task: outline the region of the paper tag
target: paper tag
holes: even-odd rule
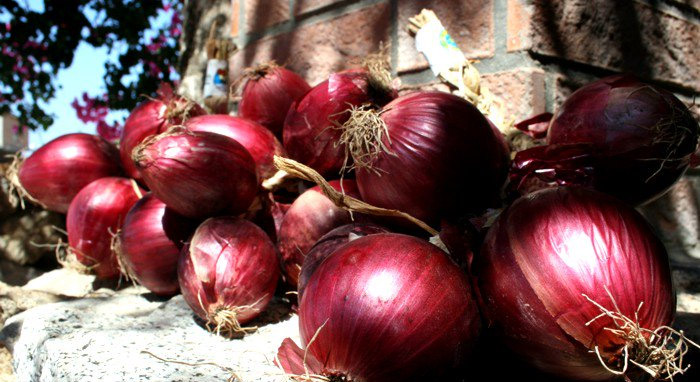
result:
[[[431,20],[416,33],[415,40],[415,46],[418,51],[424,54],[430,65],[432,72],[436,75],[451,68],[457,68],[464,65],[466,58],[457,45],[440,22],[438,19]]]
[[[213,97],[226,97],[228,93],[227,88],[227,60],[222,60],[210,59],[207,63],[204,85],[203,94],[204,98]]]

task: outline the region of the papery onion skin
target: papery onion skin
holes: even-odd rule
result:
[[[361,168],[356,169],[356,180],[363,200],[375,206],[400,210],[433,225],[439,223],[439,218],[451,218],[467,213],[477,213],[498,204],[498,196],[508,171],[509,155],[502,139],[491,127],[488,121],[477,109],[462,98],[443,92],[416,92],[397,98],[382,109],[381,118],[388,128],[388,137],[383,138],[385,144],[394,154],[381,153],[371,164],[372,170]]]
[[[329,79],[315,86],[302,98],[290,108],[284,124],[283,135],[283,144],[291,158],[311,167],[324,176],[337,176],[343,165],[345,158],[345,149],[338,141],[341,134],[339,126],[346,122],[350,115],[349,111],[352,106],[356,107],[368,103],[374,103],[381,106],[386,95],[377,94],[370,86],[369,73],[361,69],[355,69],[332,74]]]
[[[224,213],[237,214],[245,211],[251,204],[257,192],[258,179],[253,158],[241,144],[225,136],[208,132],[191,132],[185,130],[165,133],[145,142],[134,150],[134,157],[146,184],[154,194],[170,208],[182,215],[193,218],[202,218]]]
[[[248,80],[243,89],[238,110],[239,116],[264,126],[277,136],[281,138],[285,119],[291,105],[305,95],[312,88],[303,78],[294,72],[283,67],[274,65],[261,68],[252,76]]]
[[[148,194],[135,204],[127,215],[119,236],[119,255],[127,271],[135,278],[137,282],[156,294],[165,296],[177,294],[179,288],[177,273],[177,266],[179,254],[181,249],[197,227],[197,222],[175,213],[153,195]]]
[[[172,125],[177,125],[184,122],[185,117],[189,117],[207,114],[201,106],[182,97],[167,94],[159,99],[150,99],[139,104],[130,114],[125,123],[120,142],[119,148],[122,165],[129,176],[138,180],[142,179],[141,175],[134,163],[131,156],[133,149],[148,137],[165,132]]]
[[[140,198],[144,192],[129,179],[118,177],[106,177],[93,181],[82,189],[72,201],[67,213],[66,224],[70,248],[80,263],[88,267],[100,278],[105,279],[116,278],[120,273],[117,259],[111,248],[112,237],[121,227],[129,210]]]
[[[440,249],[418,238],[397,234],[376,234],[357,239],[340,248],[324,261],[311,276],[300,303],[299,314],[301,339],[308,352],[325,366],[321,372],[326,375],[342,374],[352,381],[397,381],[442,380],[463,366],[477,337],[480,325],[477,308],[466,275],[455,266]]]
[[[49,210],[66,214],[72,200],[79,191],[93,181],[104,177],[119,176],[122,171],[119,165],[119,157],[116,147],[99,136],[81,133],[74,133],[61,136],[47,143],[37,150],[22,163],[18,173],[19,180],[23,188],[35,199],[45,206]]]
[[[285,214],[278,232],[278,247],[282,261],[282,267],[286,277],[286,281],[292,286],[296,288],[299,275],[305,255],[322,236],[335,228],[352,222],[352,217],[349,212],[337,206],[323,194],[319,186],[315,186],[300,195]],[[356,183],[352,180],[342,180],[342,188],[348,196],[359,197]],[[335,189],[341,191],[341,181],[336,180],[328,182]],[[356,219],[360,217],[359,213],[355,215]]]
[[[498,219],[489,231],[473,268],[479,287],[483,314],[508,347],[534,366],[548,373],[576,380],[607,380],[616,377],[604,369],[592,349],[598,344],[604,357],[620,357],[623,341],[602,327],[614,327],[610,318],[602,317],[585,326],[602,311],[585,298],[583,294],[610,310],[616,310],[606,292],[608,288],[623,315],[633,319],[639,304],[643,302],[639,315],[639,325],[652,330],[672,322],[675,312],[675,300],[667,254],[662,244],[642,216],[624,203],[602,193],[576,187],[561,187],[534,192],[515,201]]]
[[[519,153],[514,162],[515,183],[525,183],[521,178],[538,177],[553,185],[580,184],[613,195],[633,205],[638,205],[651,201],[666,192],[688,168],[698,141],[698,123],[685,105],[672,94],[664,90],[642,82],[629,75],[614,75],[591,83],[575,91],[557,111],[551,121],[547,135],[548,150],[536,148]],[[585,176],[573,182],[574,175],[585,172]],[[588,146],[582,151],[575,147]]]
[[[272,133],[262,125],[246,119],[227,115],[217,114],[219,115],[207,115],[195,117],[190,119],[185,123],[185,127],[192,131],[205,131],[218,134],[223,135],[235,140],[246,148],[253,158],[255,162],[259,178],[261,181],[270,177],[275,174],[276,170],[272,159],[276,155],[285,157],[286,153],[282,145]]]
[[[353,223],[338,227],[330,231],[321,237],[306,254],[304,257],[298,281],[298,299],[302,298],[304,290],[309,279],[318,266],[336,250],[347,243],[360,237],[381,233],[388,233],[390,231],[380,226],[369,223]]]
[[[263,311],[274,294],[279,275],[279,264],[273,243],[261,229],[251,222],[236,217],[218,217],[208,219],[198,227],[189,244],[183,248],[178,267],[178,277],[184,299],[196,314],[202,319],[212,321],[220,309],[238,310],[235,314],[239,324],[244,325]]]

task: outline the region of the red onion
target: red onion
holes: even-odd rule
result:
[[[75,255],[79,262],[89,268],[100,278],[107,279],[117,277],[120,273],[117,259],[111,248],[112,236],[120,229],[126,215],[133,205],[141,198],[143,191],[131,179],[116,177],[106,177],[94,181],[82,189],[75,197],[71,203],[67,213],[66,225],[70,249]]]
[[[376,234],[357,239],[338,249],[317,268],[306,287],[299,308],[300,332],[310,374],[318,374],[338,380],[383,382],[392,381],[443,380],[463,367],[479,332],[479,317],[466,275],[457,268],[440,249],[420,239],[400,234]],[[286,364],[288,373],[299,374],[300,359],[290,359],[296,347],[291,341],[285,341],[278,354],[283,368]]]
[[[324,176],[337,175],[342,168],[346,156],[344,146],[339,143],[341,132],[339,126],[346,122],[350,116],[350,107],[357,107],[367,103],[383,104],[388,96],[373,89],[369,72],[362,70],[349,70],[343,72],[332,74],[329,79],[312,88],[301,100],[292,105],[284,123],[283,138],[284,146],[292,158],[313,168]]]
[[[81,133],[74,133],[61,136],[45,144],[20,164],[14,164],[8,173],[8,177],[21,197],[25,197],[42,205],[47,209],[62,213],[66,213],[72,200],[81,189],[93,181],[103,177],[116,176],[121,174],[117,149],[99,136]]]
[[[278,66],[273,61],[245,71],[244,76],[247,80],[242,93],[238,111],[239,116],[255,122],[267,128],[277,136],[281,137],[286,115],[292,104],[306,94],[312,87],[299,75],[283,67]]]
[[[229,138],[218,134],[206,132],[192,132],[182,129],[175,129],[157,136],[151,137],[136,148],[133,157],[143,176],[145,182],[154,194],[170,208],[183,215],[194,218],[211,216],[218,213],[226,213],[237,214],[245,211],[250,205],[256,195],[258,180],[253,159],[246,149],[239,143]]]
[[[140,104],[131,112],[124,125],[119,147],[122,164],[130,177],[141,180],[141,175],[131,158],[133,149],[148,137],[165,132],[172,125],[177,125],[182,123],[189,117],[206,114],[205,110],[197,104],[182,97],[175,95],[169,87],[163,87],[159,99],[150,99]]]
[[[361,237],[379,233],[385,233],[389,232],[387,229],[370,223],[354,223],[338,227],[332,230],[320,238],[306,254],[304,257],[298,281],[298,297],[300,300],[310,277],[322,262],[340,247],[349,242]]]
[[[172,295],[177,293],[179,289],[177,277],[177,260],[184,242],[188,239],[196,227],[196,223],[174,212],[152,194],[148,194],[134,205],[127,215],[118,238],[117,253],[120,264],[125,274],[154,293],[160,295]]]
[[[219,217],[208,219],[198,227],[188,246],[183,248],[178,267],[178,277],[184,299],[197,315],[215,328],[218,333],[222,331],[232,334],[246,330],[242,326],[257,316],[267,305],[274,293],[279,275],[279,264],[273,243],[261,229],[251,222],[236,217]]]
[[[218,134],[223,135],[235,140],[246,148],[253,158],[255,162],[259,178],[262,180],[270,177],[275,174],[276,170],[273,163],[273,159],[274,155],[283,156],[287,156],[282,145],[268,129],[254,122],[241,118],[225,115],[206,115],[192,118],[185,125],[190,131],[205,131]]]
[[[533,182],[528,178],[536,178],[543,182],[556,185],[575,184],[586,185],[636,205],[649,201],[663,194],[686,171],[698,141],[698,125],[686,106],[669,92],[641,82],[630,76],[618,75],[605,78],[582,87],[571,95],[554,115],[547,134],[548,149],[536,148],[518,153],[515,159],[511,182],[516,189],[528,188]]]
[[[488,121],[475,107],[459,97],[444,92],[419,92],[400,97],[385,106],[380,113],[364,109],[363,122],[371,118],[374,122],[346,125],[345,138],[356,143],[349,148],[355,159],[356,179],[363,201],[376,206],[400,210],[430,224],[436,224],[440,218],[451,218],[468,212],[477,213],[497,203],[500,189],[505,179],[508,166],[508,153],[502,139],[490,126]],[[366,143],[373,147],[368,153]],[[359,139],[370,134],[370,139]]]
[[[301,194],[294,202],[284,216],[278,232],[278,247],[282,260],[282,267],[288,283],[296,288],[301,267],[305,256],[318,239],[331,230],[335,228],[352,222],[352,217],[349,212],[337,206],[323,194],[319,186],[315,186]],[[359,197],[356,184],[353,180],[343,180],[342,188],[348,196]],[[329,182],[334,189],[341,191],[341,182],[337,180]]]
[[[675,311],[675,299],[667,255],[662,244],[644,218],[631,207],[605,194],[577,187],[566,187],[538,191],[515,201],[498,219],[488,232],[481,252],[475,259],[474,268],[486,318],[509,347],[537,368],[556,375],[577,380],[603,380],[617,377],[605,369],[596,356],[596,348],[610,369],[621,370],[624,362],[624,347],[628,345],[629,359],[649,365],[660,360],[641,360],[649,347],[610,330],[622,328],[622,333],[638,335],[657,347],[665,334],[663,329],[653,340],[647,331],[671,324]],[[600,304],[612,316],[600,315],[604,311],[595,304]],[[632,321],[623,322],[623,316]]]

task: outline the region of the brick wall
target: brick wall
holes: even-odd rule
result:
[[[231,32],[240,50],[230,59],[230,76],[235,79],[243,68],[265,60],[275,59],[303,75],[312,84],[320,82],[332,72],[348,67],[352,59],[376,50],[380,42],[390,42],[393,68],[404,84],[417,85],[435,82],[426,61],[414,48],[414,42],[406,28],[407,19],[425,8],[433,9],[468,58],[479,60],[476,65],[490,89],[504,100],[509,112],[516,120],[545,111],[552,111],[576,88],[597,78],[617,72],[629,72],[674,92],[689,105],[700,93],[700,0],[566,0],[560,1],[522,0],[232,0]],[[680,261],[690,256],[700,258],[700,236],[697,207],[700,203],[700,172],[692,171],[668,195],[644,209]],[[691,108],[700,114],[700,102]]]

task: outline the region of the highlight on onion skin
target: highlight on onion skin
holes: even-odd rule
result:
[[[118,236],[117,255],[124,273],[138,283],[142,285],[155,294],[167,296],[176,294],[179,289],[177,274],[177,263],[181,249],[197,227],[197,222],[180,215],[170,209],[152,194],[147,194],[133,206],[127,215],[122,228]]]
[[[261,181],[270,177],[275,174],[276,170],[273,161],[274,155],[283,156],[287,155],[282,145],[272,133],[272,132],[263,126],[247,119],[220,114],[215,115],[205,115],[192,118],[185,123],[185,127],[192,131],[203,131],[220,134],[228,137],[236,141],[248,150],[255,162],[258,175]]]
[[[300,332],[310,373],[353,381],[396,381],[443,380],[461,372],[479,333],[479,316],[466,275],[453,264],[440,249],[421,239],[399,234],[376,234],[357,239],[339,248],[316,269],[305,289],[299,308]],[[300,352],[293,342],[285,340],[278,354],[281,366],[296,362],[287,355]],[[294,373],[295,367],[287,368],[287,372]]]
[[[279,263],[273,243],[261,229],[251,222],[235,217],[218,217],[208,219],[198,227],[189,244],[183,248],[178,267],[178,277],[184,299],[197,315],[207,321],[209,328],[219,333],[234,335],[248,330],[244,325],[257,316],[263,311],[274,294],[279,276]]]
[[[685,171],[689,165],[698,143],[698,123],[685,105],[672,94],[664,90],[642,82],[629,75],[614,75],[589,84],[575,91],[554,114],[547,133],[547,148],[535,148],[518,153],[514,161],[511,180],[523,194],[537,187],[537,181],[544,183],[538,187],[572,184],[583,185],[615,196],[631,204],[638,205],[651,201],[666,192]]]
[[[242,92],[238,112],[239,116],[257,123],[265,127],[275,135],[281,137],[286,116],[292,104],[307,93],[312,88],[302,77],[290,70],[272,63],[266,63],[245,71],[244,75],[247,79]]]
[[[82,133],[74,133],[61,136],[47,143],[33,153],[20,164],[16,174],[17,178],[12,180],[20,195],[28,193],[28,198],[37,202],[49,210],[62,213],[66,213],[72,200],[79,191],[93,181],[105,177],[121,175],[122,171],[119,165],[119,159],[116,147],[99,136]]]
[[[385,106],[378,116],[386,127],[386,133],[379,138],[387,150],[354,152],[357,184],[363,201],[376,206],[403,211],[431,225],[437,225],[441,218],[453,218],[469,213],[477,213],[500,204],[498,197],[508,171],[509,155],[502,137],[492,129],[488,121],[477,109],[462,98],[443,92],[417,92],[400,97]],[[357,154],[365,156],[366,166],[358,165]]]
[[[208,132],[191,132],[185,129],[176,129],[146,140],[134,150],[133,157],[142,174],[144,181],[156,197],[164,202],[170,208],[182,215],[193,218],[201,218],[225,213],[236,214],[244,212],[251,204],[257,193],[258,179],[253,158],[241,144],[225,136]]]
[[[484,316],[505,344],[536,368],[554,375],[575,380],[608,380],[618,377],[604,368],[595,352],[596,347],[610,369],[621,370],[624,357],[623,347],[631,342],[605,328],[618,328],[610,316],[603,315],[599,303],[605,310],[623,315],[644,328],[653,330],[671,323],[675,313],[675,298],[667,254],[662,244],[644,218],[631,207],[605,194],[577,187],[559,187],[535,192],[520,198],[504,211],[489,231],[479,255],[475,257],[474,269]],[[629,348],[629,358],[637,361],[639,347]],[[623,325],[619,314],[616,323]],[[649,332],[641,335],[649,340]]]
[[[131,157],[133,149],[148,137],[165,132],[170,126],[182,124],[188,117],[207,114],[205,110],[197,104],[182,97],[174,95],[171,91],[167,92],[157,99],[150,99],[139,104],[136,108],[132,110],[124,125],[119,147],[121,162],[127,174],[134,179],[141,180],[142,178]]]
[[[282,266],[287,282],[296,289],[300,271],[306,254],[321,237],[333,229],[342,225],[351,223],[353,218],[349,212],[337,206],[323,194],[319,186],[315,186],[301,194],[294,202],[284,215],[278,231],[277,245],[282,261]],[[347,195],[358,198],[359,194],[355,181],[346,179],[342,181],[336,180],[329,182],[333,188],[339,191],[344,190]],[[355,214],[355,218],[360,218],[360,214]]]
[[[79,192],[72,201],[67,213],[66,224],[70,249],[75,255],[77,260],[93,272],[98,278],[107,279],[118,277],[120,273],[119,266],[114,252],[111,247],[112,237],[121,227],[127,214],[133,205],[140,199],[144,192],[131,179],[116,177],[107,177],[93,181]]]
[[[350,116],[349,108],[369,103],[373,103],[382,106],[387,96],[378,93],[371,88],[369,72],[363,69],[354,69],[332,74],[329,79],[315,86],[302,98],[291,106],[285,120],[283,131],[283,144],[291,158],[311,167],[324,176],[337,176],[343,165],[345,158],[345,151],[344,146],[338,143],[341,133],[340,127]]]
[[[364,236],[381,233],[388,233],[390,231],[380,226],[369,223],[353,223],[338,227],[330,231],[321,237],[305,255],[298,280],[298,299],[301,299],[308,280],[321,263],[339,248],[347,243]]]

